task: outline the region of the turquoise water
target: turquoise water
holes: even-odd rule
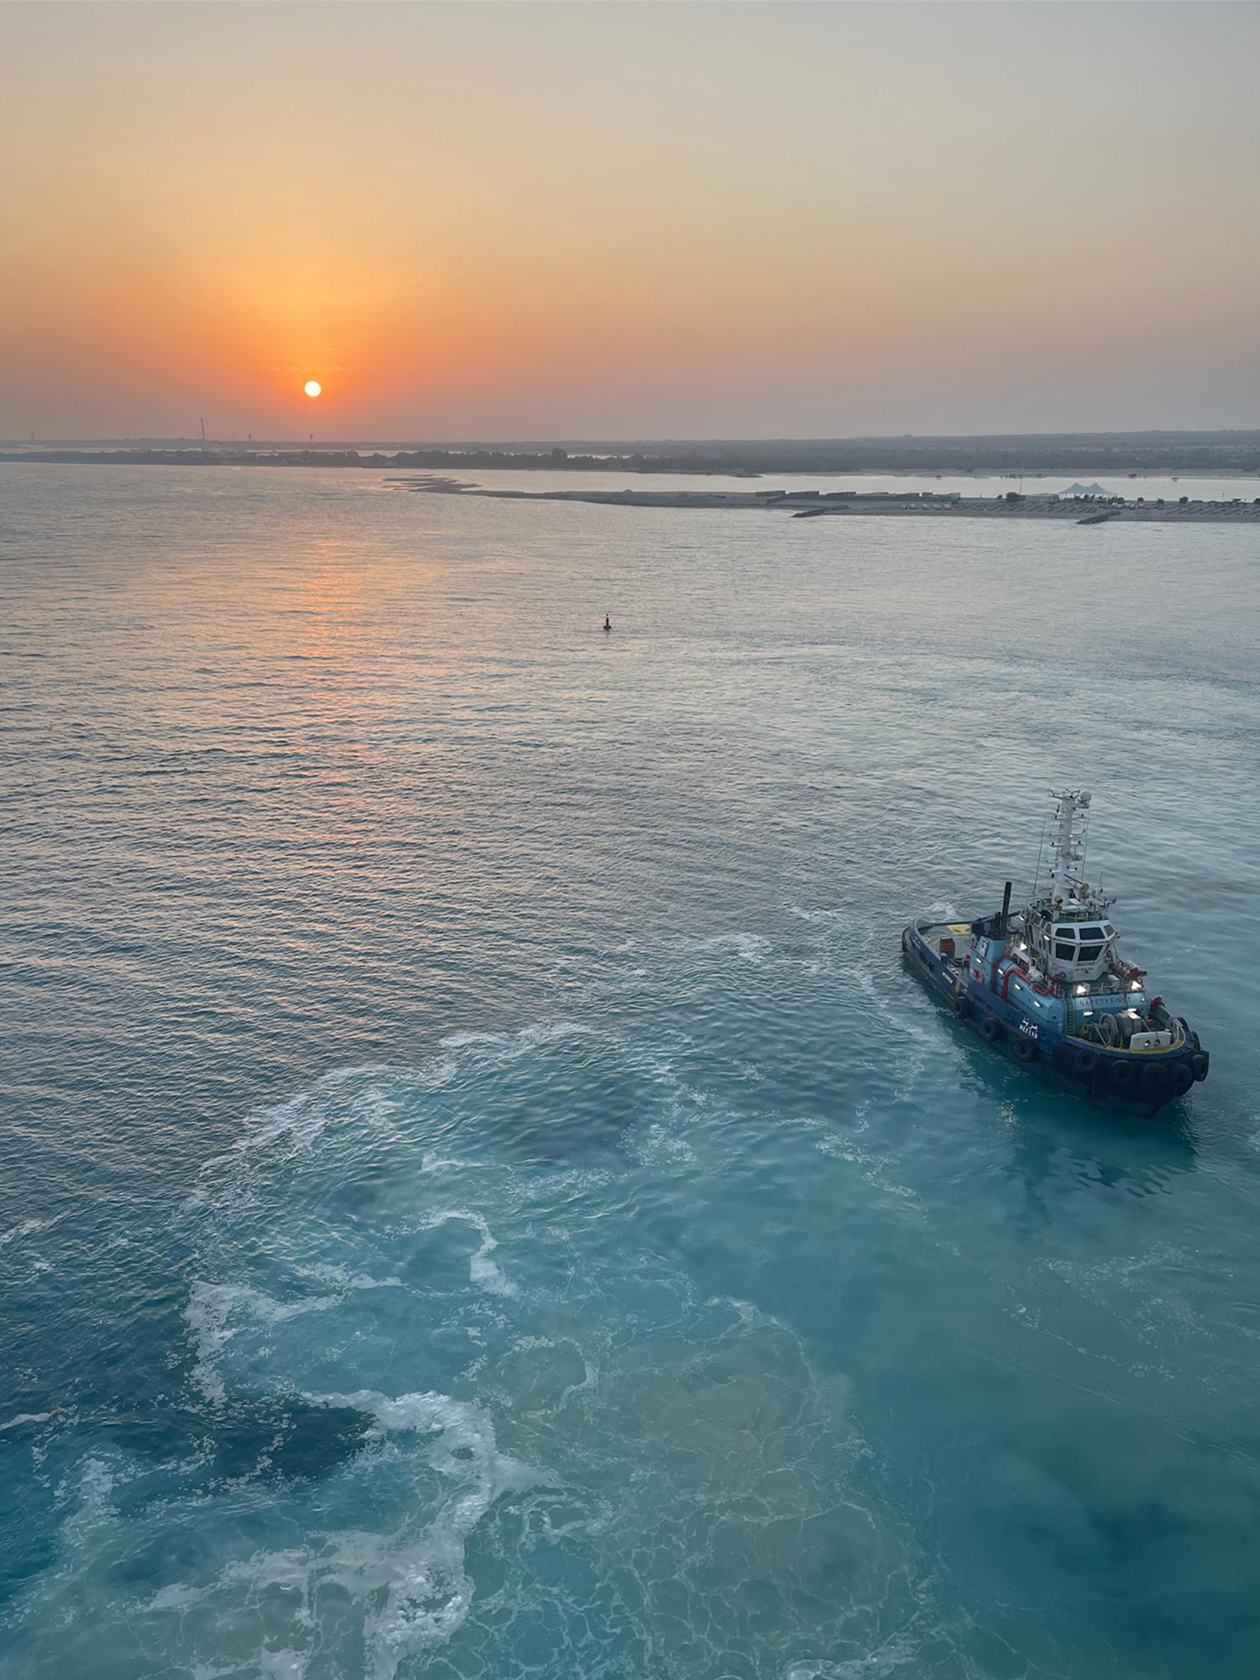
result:
[[[1148,1680],[1250,1677],[1260,1648],[1260,1443],[1254,1387],[1260,1324],[1260,988],[1250,959],[1259,875],[1256,537],[1247,530],[840,522],[406,496],[339,472],[6,467],[1,478],[5,969],[0,1448],[10,1515],[0,1540],[4,1680],[523,1680],[949,1680],[963,1676]],[[1092,865],[1115,891],[1128,948],[1213,1049],[1211,1079],[1153,1123],[1116,1119],[1045,1090],[958,1029],[899,966],[899,929],[919,910],[986,911],[1034,866],[1048,787],[1093,787]]]

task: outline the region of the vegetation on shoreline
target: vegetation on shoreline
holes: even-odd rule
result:
[[[578,443],[549,445],[528,443],[458,444],[412,448],[261,446],[183,443],[57,444],[0,450],[0,461],[101,464],[295,466],[476,470],[550,470],[755,476],[765,473],[972,473],[988,475],[1188,473],[1202,475],[1260,474],[1260,432],[1256,431],[1176,432],[847,439]]]

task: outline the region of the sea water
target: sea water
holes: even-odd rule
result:
[[[1256,535],[1243,529],[830,520],[409,496],[366,472],[29,466],[0,468],[5,1012],[2,1077],[0,1670],[7,1680],[938,1680],[1242,1680],[1260,1657],[1260,1056],[1255,1035],[1260,735]],[[1044,1088],[959,1028],[900,966],[899,931],[910,915],[987,913],[1034,872],[1049,788],[1093,789],[1089,873],[1114,892],[1127,950],[1212,1049],[1211,1079],[1153,1121],[1117,1118]]]

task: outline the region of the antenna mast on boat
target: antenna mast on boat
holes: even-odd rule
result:
[[[1065,903],[1073,898],[1083,901],[1086,893],[1078,871],[1084,864],[1090,793],[1077,790],[1066,790],[1052,795],[1056,803],[1051,837],[1050,894],[1053,901]]]

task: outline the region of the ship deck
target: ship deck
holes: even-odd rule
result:
[[[937,958],[947,960],[960,971],[965,971],[967,964],[966,953],[971,934],[970,922],[936,923],[918,921],[915,925],[916,932]]]

